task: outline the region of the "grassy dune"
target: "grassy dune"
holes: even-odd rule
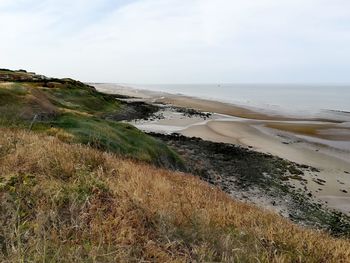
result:
[[[1,129],[0,144],[0,262],[184,262],[188,261],[243,262],[350,262],[350,240],[336,239],[325,233],[303,229],[278,216],[259,209],[253,206],[234,201],[225,194],[193,176],[160,169],[134,161],[125,159],[78,144],[67,144],[53,136],[42,135],[16,129]]]
[[[302,228],[279,216],[262,210],[250,205],[234,201],[226,194],[191,175],[158,168],[154,165],[166,167],[180,167],[183,163],[176,153],[161,142],[145,134],[128,124],[116,121],[126,118],[131,114],[139,114],[143,106],[132,107],[113,96],[99,93],[92,87],[70,79],[50,79],[23,71],[0,70],[0,262],[350,262],[350,240],[343,238],[335,238],[324,232]],[[145,112],[153,112],[149,107]]]
[[[124,123],[113,121],[113,117],[128,110],[128,105],[118,100],[113,96],[98,92],[92,87],[70,79],[51,79],[39,80],[33,75],[24,72],[0,71],[0,79],[7,79],[0,82],[0,127],[14,127],[32,130],[50,135],[55,135],[63,141],[87,144],[99,149],[116,153],[162,166],[171,167],[179,167],[183,164],[178,156],[164,144],[141,132],[132,126]]]

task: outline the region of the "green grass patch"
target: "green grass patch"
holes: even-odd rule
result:
[[[76,110],[92,114],[97,113],[104,113],[112,111],[120,110],[120,104],[114,97],[97,92],[92,90],[79,88],[68,88],[62,84],[62,88],[50,88],[43,90],[50,95],[50,98],[53,104],[60,107],[68,109]]]
[[[24,96],[25,96],[27,92],[26,90],[23,86],[15,84],[11,84],[4,86],[0,86],[0,105],[3,106],[10,104],[19,104],[23,98],[20,98]]]
[[[32,120],[37,116],[36,120],[32,128],[34,131],[57,135],[62,140],[69,142],[75,142],[89,145],[102,150],[120,154],[129,157],[162,166],[174,168],[182,167],[182,162],[178,155],[169,148],[163,143],[145,134],[129,124],[108,120],[103,117],[120,112],[123,108],[128,106],[124,105],[113,96],[101,93],[88,86],[81,83],[74,85],[75,81],[63,82],[65,81],[48,83],[47,84],[38,82],[22,83],[16,82],[0,85],[0,127],[12,127],[30,129]],[[50,110],[54,111],[54,114],[47,114]]]
[[[163,144],[128,124],[108,121],[95,118],[76,116],[70,114],[62,116],[55,125],[71,133],[81,142],[103,150],[115,152],[142,160],[156,163],[160,165],[165,163],[167,158],[162,158],[162,156],[169,156],[173,158],[173,161],[176,161],[175,155]]]
[[[95,117],[84,116],[76,114],[68,113],[60,116],[55,120],[48,122],[37,123],[34,127],[34,131],[46,131],[52,128],[56,128],[61,129],[68,133],[73,135],[76,142],[89,145],[92,147],[102,150],[117,153],[129,157],[144,161],[153,163],[160,166],[175,167],[182,166],[182,162],[175,152],[174,152],[163,143],[145,134],[131,125],[124,123],[105,120]]]

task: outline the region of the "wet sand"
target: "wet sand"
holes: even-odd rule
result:
[[[163,97],[158,98],[154,98],[153,101],[157,103],[162,103],[175,105],[180,107],[191,108],[201,111],[208,112],[214,112],[220,114],[232,116],[242,118],[256,120],[291,121],[318,121],[334,123],[341,123],[343,122],[336,118],[330,118],[319,116],[293,116],[293,114],[282,113],[274,111],[274,112],[258,108],[255,108],[242,105],[236,105],[228,103],[210,100],[196,98],[187,96],[167,94],[165,93]]]
[[[164,110],[165,118],[148,121],[142,121],[131,123],[143,130],[166,133],[176,132],[191,137],[197,137],[215,142],[238,144],[258,151],[275,155],[300,164],[309,165],[316,168],[321,172],[305,174],[306,184],[295,181],[295,186],[311,191],[317,199],[327,202],[329,207],[334,208],[346,213],[350,214],[350,115],[345,113],[328,113],[326,118],[309,116],[303,117],[289,116],[279,113],[243,107],[226,103],[170,94],[141,90],[135,90],[123,87],[116,89],[111,86],[96,87],[103,92],[116,93],[139,98],[151,103],[169,104],[179,107],[191,108],[202,111],[215,113],[207,120],[197,117],[187,117],[175,112]]]
[[[320,124],[316,123],[288,123],[276,122],[272,123],[268,121],[265,126],[270,128],[293,133],[325,139],[337,141],[350,141],[350,127],[342,127],[341,125],[333,123],[324,123]]]
[[[345,190],[350,191],[350,175],[344,172],[350,170],[350,162],[346,160],[348,153],[337,150],[333,150],[333,154],[328,151],[326,146],[323,147],[310,144],[304,141],[293,142],[291,137],[287,142],[286,137],[283,142],[279,137],[264,133],[260,130],[252,125],[245,123],[234,121],[210,121],[207,124],[203,125],[192,126],[180,132],[184,135],[200,137],[207,140],[237,144],[249,146],[255,150],[276,155],[282,158],[301,164],[309,165],[320,170],[317,176],[321,179],[326,181],[327,185],[321,186],[312,180],[314,179],[311,175],[306,175],[309,182],[307,187],[317,196],[321,199],[326,201],[333,202],[333,206],[338,205],[342,207],[346,207],[346,211],[350,213],[350,204],[345,197],[350,198],[350,195],[340,191]],[[334,202],[336,197],[339,197],[338,204]],[[345,183],[340,185],[339,181]],[[322,189],[320,192],[318,189]]]

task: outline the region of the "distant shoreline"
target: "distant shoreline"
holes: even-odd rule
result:
[[[350,90],[348,86],[344,85],[318,85],[276,84],[240,84],[224,84],[220,85],[210,84],[183,84],[179,85],[173,84],[156,84],[152,85],[130,84],[106,84],[106,85],[130,88],[141,92],[156,91],[160,94],[170,94],[179,96],[190,97],[204,100],[221,102],[259,111],[263,110],[263,112],[273,114],[282,114],[285,116],[300,118],[301,117],[319,117],[330,111],[341,112],[350,112],[350,106],[348,102],[350,100]]]
[[[326,182],[321,187],[312,177],[306,174],[307,186],[315,197],[329,204],[328,206],[350,214],[350,176],[346,173],[350,172],[350,161],[348,157],[350,153],[350,124],[344,120],[340,120],[337,114],[330,114],[325,118],[293,118],[279,114],[272,114],[222,102],[160,92],[134,89],[128,87],[105,84],[95,85],[99,91],[129,96],[131,100],[139,100],[158,105],[173,105],[177,107],[190,108],[201,111],[214,113],[208,118],[204,119],[196,116],[186,117],[166,107],[160,111],[163,118],[130,122],[140,129],[147,132],[170,133],[175,132],[190,137],[198,137],[208,141],[234,144],[250,148],[256,151],[275,155],[296,163],[312,166],[320,170],[318,178]],[[297,184],[300,182],[295,182],[297,187],[305,187]]]

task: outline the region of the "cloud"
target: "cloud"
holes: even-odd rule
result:
[[[16,1],[0,0],[0,55],[3,66],[32,69],[49,75],[74,77],[87,81],[130,82],[137,83],[232,82],[350,82],[350,77],[343,69],[350,68],[350,2],[342,0],[287,0],[283,1],[273,0],[158,0],[110,1],[76,0]]]

